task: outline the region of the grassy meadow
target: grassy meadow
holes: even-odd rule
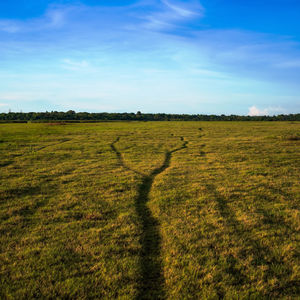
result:
[[[7,299],[94,299],[300,299],[300,154],[300,122],[110,122],[90,124],[0,124],[0,299]]]

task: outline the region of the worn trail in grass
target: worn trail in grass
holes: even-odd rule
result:
[[[139,218],[142,229],[142,234],[140,241],[142,247],[140,261],[141,275],[141,279],[136,299],[164,299],[165,295],[163,287],[164,279],[162,268],[161,247],[161,239],[158,220],[153,216],[151,211],[147,205],[149,198],[150,191],[156,176],[157,176],[166,170],[170,165],[172,154],[185,148],[187,148],[188,141],[185,141],[183,137],[180,138],[183,143],[181,147],[166,152],[163,163],[160,167],[156,168],[148,175],[142,173],[127,166],[120,151],[116,148],[115,144],[120,140],[119,136],[111,145],[112,150],[116,153],[120,163],[125,169],[130,170],[142,176],[142,182],[139,187],[138,191],[138,195],[135,202],[136,211]]]

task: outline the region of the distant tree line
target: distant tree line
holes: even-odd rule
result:
[[[77,112],[70,110],[66,112],[50,111],[52,112],[27,112],[29,113],[18,112],[0,113],[0,122],[11,121],[29,121],[33,122],[54,121],[60,121],[81,122],[88,121],[92,122],[101,121],[119,121],[117,120],[126,121],[300,121],[300,114],[284,114],[273,116],[250,116],[228,115],[214,115],[192,114],[194,115],[186,114],[176,114],[154,113],[142,113],[138,111],[137,113],[109,113],[103,112],[99,113]]]

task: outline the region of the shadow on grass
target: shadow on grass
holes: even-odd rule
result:
[[[147,203],[149,200],[149,195],[154,181],[157,175],[158,175],[165,171],[170,165],[172,154],[187,147],[188,142],[181,136],[181,141],[183,142],[182,146],[173,150],[166,152],[164,161],[162,165],[152,171],[149,175],[145,175],[128,167],[124,161],[121,153],[116,149],[115,145],[119,140],[121,138],[117,138],[111,145],[112,149],[116,154],[120,163],[125,169],[130,170],[142,176],[142,182],[139,187],[138,191],[138,195],[135,201],[136,212],[139,218],[142,229],[142,234],[140,238],[140,243],[142,247],[140,259],[141,277],[139,284],[138,291],[136,299],[164,299],[165,295],[163,286],[164,284],[164,277],[162,268],[161,251],[161,238],[159,230],[159,223],[157,219],[153,217],[150,209],[148,208]]]
[[[36,199],[36,197],[42,194],[41,186],[37,185],[38,186],[28,186],[17,188],[9,189],[0,193],[0,204],[3,204],[5,200],[5,204],[10,207],[7,208],[7,213],[1,216],[1,221],[5,221],[15,217],[20,217],[17,222],[13,221],[13,220],[6,223],[6,226],[1,226],[0,231],[0,235],[14,236],[15,241],[19,240],[23,238],[23,233],[29,232],[32,228],[39,224],[40,218],[36,217],[37,212],[48,204],[49,198],[48,196],[46,197]],[[29,199],[29,197],[36,200],[34,201]],[[52,188],[55,192],[56,186]]]
[[[50,144],[48,145],[42,146],[38,148],[34,149],[34,148],[30,146],[29,151],[26,152],[21,154],[12,154],[13,158],[20,158],[25,157],[29,154],[35,153],[42,150],[47,148],[50,147],[59,145],[65,143],[69,141],[71,141],[71,139],[64,139],[60,141],[59,142]],[[10,161],[0,162],[0,167],[5,167],[10,165],[16,162],[12,160],[8,160]]]
[[[5,162],[0,162],[0,167],[4,167],[8,166],[14,162],[12,161],[3,161]]]
[[[1,199],[1,203],[2,202],[10,200],[17,199],[21,197],[30,196],[35,196],[40,194],[41,192],[41,186],[39,185],[35,185],[37,186],[29,186],[10,188],[0,192]]]
[[[55,146],[71,141],[71,139],[64,139],[58,142],[43,146],[40,147],[36,149],[33,149],[33,152],[36,152],[42,150],[46,148]]]
[[[273,251],[264,245],[262,243],[259,239],[254,238],[252,233],[237,219],[234,212],[228,205],[226,200],[216,189],[214,185],[210,184],[211,185],[206,185],[207,189],[214,197],[216,201],[218,210],[224,221],[227,227],[232,228],[232,234],[244,245],[247,250],[241,255],[246,256],[253,256],[252,266],[259,267],[264,265],[268,267],[264,277],[266,282],[274,278],[278,278],[278,284],[273,287],[267,288],[263,291],[263,295],[269,298],[288,296],[294,296],[300,292],[300,280],[289,280],[292,271],[287,264],[286,264],[279,258],[275,255]],[[230,266],[227,270],[235,279],[236,284],[242,285],[247,283],[245,281],[249,279],[237,267],[237,260],[232,260]]]

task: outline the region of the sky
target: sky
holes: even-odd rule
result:
[[[300,113],[300,0],[254,0],[250,1],[232,0],[86,0],[38,0],[0,0],[0,112],[17,111],[65,111],[69,110],[95,112],[124,112],[210,114],[268,115]]]

